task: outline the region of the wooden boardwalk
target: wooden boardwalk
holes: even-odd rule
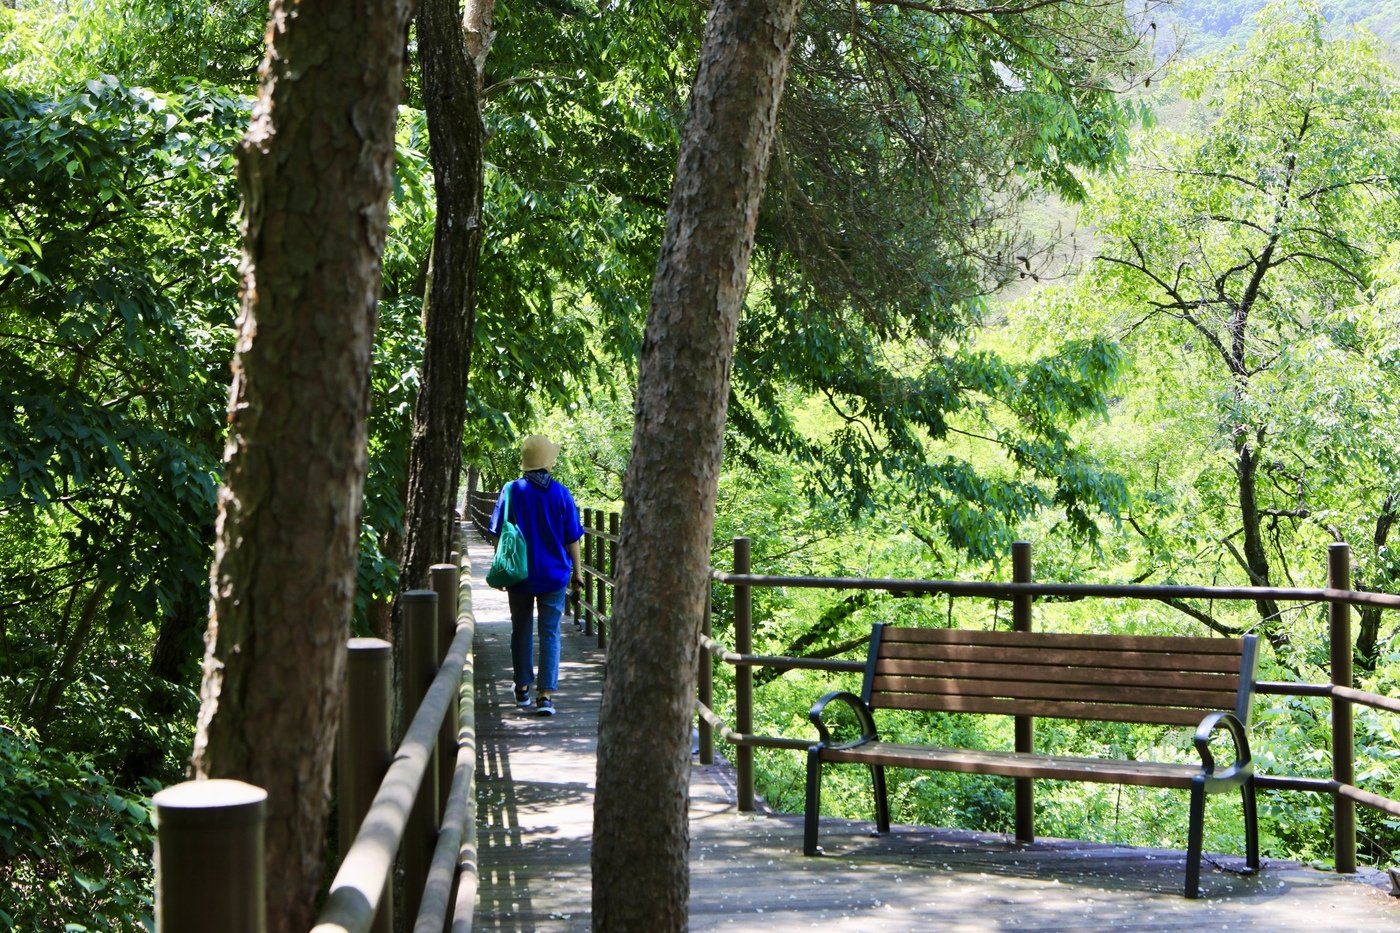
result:
[[[1002,836],[901,826],[885,837],[871,837],[868,824],[823,820],[822,839],[829,856],[801,857],[801,815],[736,813],[729,768],[695,766],[692,779],[690,928],[697,931],[783,931],[832,926],[855,931],[1185,931],[1199,929],[1288,933],[1400,931],[1400,899],[1390,898],[1376,875],[1348,878],[1270,859],[1263,873],[1251,878],[1205,867],[1202,899],[1190,902],[1179,895],[1184,872],[1184,853],[1052,840],[1021,847]],[[473,540],[469,548],[477,629],[475,657],[479,887],[474,929],[497,931],[584,931],[590,929],[590,841],[602,654],[566,620],[557,717],[543,719],[513,706],[507,613],[505,595],[484,586],[489,549]],[[1228,867],[1240,860],[1222,856],[1214,860]]]

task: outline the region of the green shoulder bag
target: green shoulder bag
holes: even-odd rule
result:
[[[494,556],[486,577],[487,585],[497,589],[505,589],[523,581],[528,575],[528,559],[526,542],[518,526],[510,520],[510,494],[512,483],[505,486],[501,529]]]

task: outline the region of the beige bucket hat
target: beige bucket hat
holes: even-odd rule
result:
[[[522,471],[527,471],[542,469],[551,470],[554,466],[560,450],[560,445],[553,442],[543,435],[530,435],[525,438],[522,445]]]

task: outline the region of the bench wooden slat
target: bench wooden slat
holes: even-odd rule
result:
[[[1108,651],[1077,648],[1061,648],[1038,644],[1035,640],[1024,646],[947,645],[910,643],[889,643],[881,641],[881,658],[932,661],[953,661],[1039,665],[1043,667],[1067,667],[1211,672],[1220,673],[1239,672],[1239,652],[1233,655],[1159,651],[1155,652],[1119,650]]]
[[[951,678],[1017,680],[1074,684],[1110,684],[1124,686],[1155,687],[1166,685],[1170,688],[1235,691],[1238,687],[1238,666],[1232,672],[1173,672],[1136,669],[1091,669],[1075,667],[1052,667],[991,662],[968,662],[946,661],[939,665],[938,676]],[[929,667],[924,661],[909,659],[881,659],[876,666],[876,678],[925,675]]]
[[[1015,777],[1072,780],[1095,783],[1116,783],[1169,788],[1190,788],[1192,777],[1200,772],[1199,765],[1042,755],[1029,755],[1006,752],[903,745],[895,743],[872,742],[852,750],[830,749],[824,752],[823,760],[834,762],[853,762]]]
[[[871,702],[872,707],[886,706],[888,695],[975,696],[1025,700],[1076,700],[1128,705],[1184,707],[1200,710],[1231,709],[1236,701],[1235,689],[1215,690],[1184,689],[1159,685],[1137,686],[1085,683],[1055,683],[982,679],[931,677],[890,677],[877,675],[874,680]]]
[[[888,643],[972,644],[1014,646],[1024,644],[1028,636],[1036,643],[1057,647],[1101,649],[1107,646],[1123,650],[1152,651],[1169,650],[1228,655],[1238,657],[1242,650],[1242,640],[1238,638],[1211,638],[1180,636],[1145,636],[1019,632],[1000,630],[983,631],[962,629],[918,628],[884,626],[881,641]]]
[[[1079,720],[1095,720],[1166,725],[1197,726],[1203,717],[1202,710],[1170,707],[1131,706],[1045,700],[1010,700],[995,698],[899,694],[885,693],[872,698],[871,706],[875,708],[1032,716]]]

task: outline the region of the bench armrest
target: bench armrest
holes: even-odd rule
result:
[[[1202,759],[1202,769],[1207,780],[1238,781],[1252,774],[1253,766],[1247,730],[1237,716],[1230,712],[1219,711],[1208,714],[1198,726],[1194,739],[1195,746]],[[1217,771],[1215,757],[1210,747],[1212,736],[1222,728],[1230,735],[1233,744],[1234,758],[1232,764],[1223,771]]]
[[[812,707],[809,713],[809,718],[818,731],[820,746],[845,747],[859,745],[878,738],[876,726],[870,709],[861,698],[847,691],[833,691],[822,696]],[[844,703],[854,711],[861,728],[861,737],[848,743],[833,743],[828,729],[823,720],[824,711],[828,704],[838,700]]]

